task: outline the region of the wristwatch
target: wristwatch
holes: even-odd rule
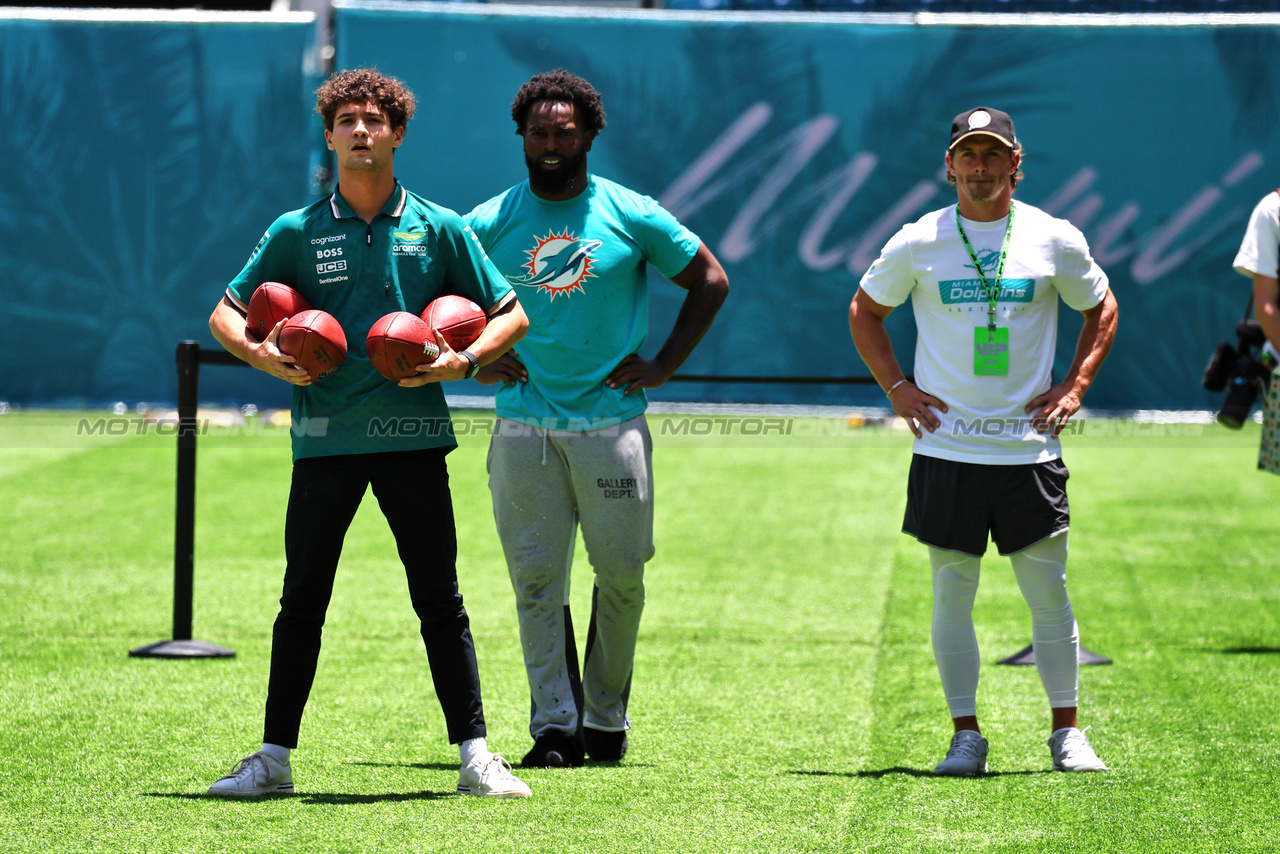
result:
[[[463,350],[458,353],[469,362],[469,366],[464,375],[465,379],[473,379],[480,369],[480,364],[478,358],[473,354],[467,350]]]

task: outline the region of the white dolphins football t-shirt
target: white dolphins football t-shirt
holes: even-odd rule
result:
[[[913,373],[916,386],[946,402],[949,412],[937,412],[942,425],[914,441],[914,453],[953,461],[986,464],[1025,464],[1057,459],[1061,453],[1059,440],[1033,430],[1024,406],[1051,386],[1056,345],[1059,296],[1070,308],[1083,311],[1100,304],[1108,290],[1108,278],[1092,258],[1083,234],[1071,224],[1026,204],[1014,202],[1014,219],[997,304],[996,325],[1008,329],[1008,373],[1003,375],[976,375],[974,365],[975,330],[988,324],[988,295],[957,228],[957,209],[954,205],[932,212],[898,231],[861,279],[860,287],[878,304],[896,308],[910,297],[918,332]],[[1008,218],[992,222],[961,221],[988,283],[994,285]]]

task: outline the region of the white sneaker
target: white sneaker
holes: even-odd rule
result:
[[[935,767],[933,774],[943,776],[961,776],[968,777],[987,772],[988,766],[986,761],[989,747],[988,741],[978,732],[971,730],[960,730],[954,734],[950,747],[943,761]]]
[[[1091,746],[1084,731],[1073,726],[1056,730],[1048,740],[1055,770],[1069,772],[1107,771],[1107,767],[1098,757]]]
[[[248,797],[275,794],[295,794],[295,788],[288,759],[282,762],[269,754],[259,751],[241,760],[232,772],[216,781],[208,790],[208,795],[238,797]]]
[[[467,794],[486,797],[509,798],[529,797],[532,793],[529,787],[511,773],[511,767],[499,754],[491,754],[487,760],[480,760],[461,767],[457,790],[457,794]]]

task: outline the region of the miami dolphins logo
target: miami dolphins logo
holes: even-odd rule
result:
[[[977,258],[982,270],[988,273],[994,273],[999,261],[1000,252],[994,249],[984,249],[977,252]],[[974,264],[965,264],[966,267],[974,268]]]
[[[602,240],[589,240],[576,238],[567,228],[559,236],[553,231],[544,238],[536,238],[536,247],[526,251],[530,258],[523,266],[529,270],[527,275],[518,279],[511,279],[513,284],[536,287],[539,293],[545,292],[550,294],[552,300],[559,295],[569,296],[573,291],[584,292],[583,280],[594,275],[590,272],[593,265],[591,254],[602,245]]]

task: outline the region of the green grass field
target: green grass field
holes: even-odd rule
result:
[[[1254,470],[1259,429],[1166,431],[1121,423],[1068,440],[1073,516],[1070,585],[1084,645],[1116,662],[1082,669],[1082,721],[1112,773],[1071,776],[1050,771],[1047,706],[1034,668],[994,665],[1030,642],[1030,624],[1007,562],[990,551],[975,613],[984,664],[978,704],[992,748],[990,776],[940,780],[929,773],[946,748],[950,728],[929,645],[930,580],[924,548],[900,533],[910,436],[831,423],[786,434],[703,436],[655,427],[658,532],[632,696],[631,751],[621,765],[519,772],[535,790],[527,802],[455,797],[457,750],[447,742],[393,543],[370,499],[348,535],[317,677],[293,764],[299,797],[235,803],[203,797],[205,787],[260,742],[272,622],[283,572],[282,523],[290,467],[285,430],[202,437],[197,510],[195,636],[236,650],[234,660],[129,659],[128,650],[171,635],[175,452],[171,435],[75,436],[79,413],[12,412],[0,419],[0,746],[7,766],[0,785],[0,850],[51,852],[438,852],[1235,852],[1280,850],[1280,524],[1280,479]],[[517,760],[527,748],[528,701],[508,580],[493,529],[484,470],[485,438],[473,431],[450,460],[462,551],[459,570],[477,644],[492,747]],[[591,575],[581,553],[575,571],[574,608],[585,633]]]

